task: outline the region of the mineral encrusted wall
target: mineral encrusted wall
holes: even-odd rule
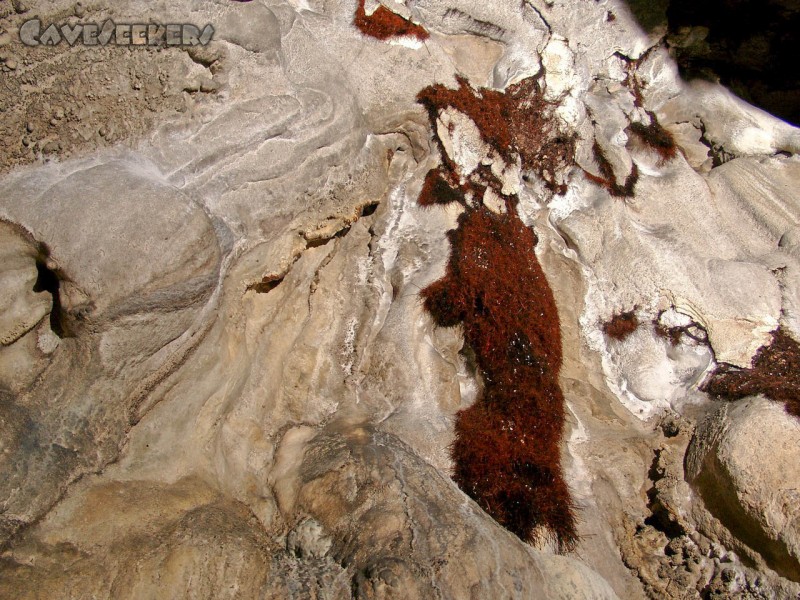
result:
[[[796,516],[800,423],[772,399],[793,400],[792,389],[763,387],[762,374],[781,367],[799,333],[799,130],[747,104],[717,84],[682,79],[663,36],[625,2],[420,0],[412,2],[230,1],[113,4],[31,1],[0,4],[0,449],[0,596],[12,598],[263,598],[579,598],[792,597],[800,592]],[[67,46],[25,48],[15,36],[20,24],[34,16],[48,22],[214,23],[215,41],[193,49]],[[467,418],[494,398],[526,424],[517,434],[487,429],[482,460],[512,454],[496,472],[535,472],[515,501],[526,521],[509,532],[494,497],[505,485],[464,493],[483,471],[459,451]],[[558,419],[540,420],[535,399],[557,399]],[[543,422],[551,428],[544,446],[531,431]],[[562,548],[532,522],[562,533]],[[560,464],[559,478],[543,476],[543,465]],[[538,493],[555,485],[570,502]],[[747,396],[733,400],[719,396],[733,386]]]

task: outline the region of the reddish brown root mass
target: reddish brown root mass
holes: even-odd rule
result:
[[[573,137],[559,135],[549,116],[549,104],[544,100],[537,78],[529,78],[509,87],[505,92],[488,89],[474,90],[465,79],[458,77],[458,89],[451,89],[441,85],[430,86],[419,93],[417,99],[428,111],[431,122],[434,127],[440,110],[451,108],[463,113],[475,122],[485,142],[494,148],[507,163],[514,163],[516,154],[520,157],[523,169],[537,173],[551,190],[562,193],[566,190],[566,186],[556,182],[554,173],[574,163],[575,141]],[[455,166],[447,159],[444,149],[440,148],[449,168],[454,170]]]
[[[662,161],[666,161],[675,157],[677,153],[677,147],[674,139],[670,132],[665,129],[658,121],[653,113],[648,113],[651,121],[649,125],[639,122],[630,123],[629,129],[643,142],[649,146],[661,157]]]
[[[634,194],[635,186],[639,178],[639,173],[637,165],[633,164],[630,172],[622,185],[618,183],[612,165],[605,155],[599,143],[596,140],[593,146],[593,156],[600,173],[599,177],[587,172],[586,174],[589,180],[606,188],[613,197],[622,198],[632,197]]]
[[[524,540],[533,541],[546,528],[564,548],[572,547],[576,539],[574,516],[569,491],[560,467],[560,447],[564,417],[564,400],[558,382],[561,359],[560,327],[554,297],[534,253],[537,239],[533,231],[521,222],[512,204],[506,214],[498,215],[483,207],[467,209],[460,217],[458,228],[449,233],[452,251],[445,277],[423,290],[424,305],[440,326],[463,323],[466,340],[473,349],[485,384],[484,394],[473,406],[456,414],[455,439],[451,451],[455,466],[454,481],[497,521]]]
[[[422,206],[432,206],[438,204],[448,204],[452,202],[459,202],[463,201],[461,194],[457,189],[454,189],[447,180],[447,175],[444,169],[440,167],[429,171],[424,181],[422,189],[418,198],[418,204]]]
[[[676,346],[682,341],[685,336],[701,344],[708,344],[708,336],[706,330],[697,324],[693,322],[688,325],[680,326],[669,326],[660,322],[660,314],[659,317],[653,320],[654,332],[660,337],[669,341],[672,346]]]
[[[447,233],[452,250],[445,276],[422,291],[425,307],[439,326],[463,325],[466,342],[473,350],[485,387],[476,403],[456,415],[454,443],[451,448],[456,483],[501,524],[527,542],[551,535],[563,550],[573,548],[576,541],[575,516],[570,494],[561,469],[560,454],[565,407],[558,379],[562,358],[559,320],[554,297],[535,254],[536,234],[519,219],[515,197],[506,198],[506,213],[498,214],[481,205],[484,192],[490,187],[500,196],[501,186],[488,167],[479,168],[462,184],[438,137],[444,165],[427,173],[418,203],[425,206],[458,202],[464,206],[457,228]],[[574,163],[574,139],[561,137],[546,116],[548,112],[537,81],[531,78],[511,87],[506,93],[486,89],[474,90],[461,78],[457,90],[435,85],[422,90],[417,99],[427,108],[434,133],[440,112],[450,106],[474,120],[484,140],[509,163],[520,157],[524,169],[537,171],[554,192],[563,189],[555,181],[556,170]],[[467,203],[465,193],[471,193],[473,200]]]
[[[772,335],[772,340],[770,344],[761,348],[753,360],[752,369],[742,369],[726,364],[720,364],[703,386],[703,390],[724,399],[734,400],[753,395],[761,394],[774,401],[784,403],[787,411],[796,417],[800,417],[800,344],[779,328]]]
[[[637,329],[639,322],[634,311],[628,311],[620,313],[614,315],[611,320],[603,324],[603,332],[608,336],[615,340],[622,341]]]
[[[382,40],[403,36],[410,36],[422,40],[428,39],[429,35],[424,28],[400,16],[381,5],[370,15],[366,14],[364,0],[360,0],[355,14],[354,23],[359,30],[366,35]]]

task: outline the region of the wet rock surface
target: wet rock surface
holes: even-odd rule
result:
[[[799,340],[800,132],[714,83],[682,80],[663,20],[667,3],[543,1],[480,3],[467,0],[400,2],[191,1],[124,4],[48,1],[0,5],[0,598],[788,598],[800,595],[796,506],[798,421],[783,408],[796,390],[752,383],[775,332]],[[552,293],[547,322],[562,345],[554,373],[563,396],[561,434],[552,434],[574,521],[574,549],[555,544],[547,523],[524,543],[460,488],[451,449],[460,417],[487,398],[486,348],[460,324],[433,318],[421,293],[447,274],[454,230],[470,209],[495,220],[510,219],[509,206]],[[22,45],[15,32],[34,15],[46,22],[103,21],[214,24],[214,41],[189,49]],[[502,316],[502,307],[482,308],[483,292],[466,296],[478,323]],[[707,385],[714,372],[731,376],[741,394],[724,396]],[[477,238],[469,244],[474,270],[495,268]],[[512,92],[537,82],[548,111]],[[448,107],[418,101],[423,89],[434,89]],[[494,437],[537,442],[534,418],[523,434]],[[513,408],[514,378],[504,371],[504,396]]]

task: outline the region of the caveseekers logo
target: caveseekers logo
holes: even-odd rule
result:
[[[88,46],[104,46],[108,45],[129,46],[206,46],[212,39],[215,31],[213,26],[209,24],[201,29],[193,24],[116,24],[110,19],[101,24],[93,23],[77,23],[73,25],[65,24],[60,25],[52,24],[44,28],[40,19],[32,19],[22,24],[19,31],[20,40],[27,46],[55,46],[63,42],[71,46],[79,43]]]

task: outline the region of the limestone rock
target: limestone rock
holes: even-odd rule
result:
[[[37,255],[40,251],[31,241],[27,233],[4,222],[0,222],[0,259],[3,265],[0,279],[2,283],[0,301],[2,308],[0,315],[0,345],[9,346],[36,326],[51,310],[52,298],[42,289],[36,289],[39,276],[36,259],[44,260]]]
[[[703,498],[707,507],[736,537],[758,553],[768,566],[783,576],[796,581],[800,580],[800,538],[798,534],[798,495],[795,484],[798,478],[798,456],[800,445],[800,424],[797,419],[786,414],[781,406],[761,398],[751,398],[732,405],[723,405],[698,428],[687,455],[687,476]]]
[[[357,1],[285,0],[94,3],[50,0],[35,7],[39,19],[212,24],[217,32],[210,45],[189,48],[25,47],[13,34],[28,16],[0,3],[0,433],[0,598],[64,598],[785,598],[800,594],[796,508],[798,424],[762,398],[721,405],[698,386],[718,362],[745,369],[775,327],[800,336],[800,134],[796,128],[746,103],[718,84],[685,80],[664,43],[671,12],[664,2],[366,0],[365,12],[383,9],[422,28],[429,37],[375,39],[353,25]],[[502,528],[451,481],[454,419],[491,385],[459,327],[436,327],[419,292],[443,276],[459,215],[480,202],[503,215],[512,196],[520,219],[537,234],[536,254],[557,303],[563,349],[560,382],[566,404],[561,463],[574,503],[579,540],[575,551],[562,556],[545,539],[532,547]],[[468,87],[475,105],[535,76],[553,138],[547,158],[559,172],[527,172],[521,159],[492,147],[476,120],[452,106],[429,114],[416,98],[426,86]],[[464,204],[418,206],[428,172],[449,160],[467,192]],[[610,318],[629,311],[637,317],[630,334],[615,340],[603,332]],[[691,28],[668,37],[686,48],[703,48],[704,30]],[[764,59],[764,45],[754,32],[737,59]],[[483,196],[468,188],[483,176],[497,181]]]

